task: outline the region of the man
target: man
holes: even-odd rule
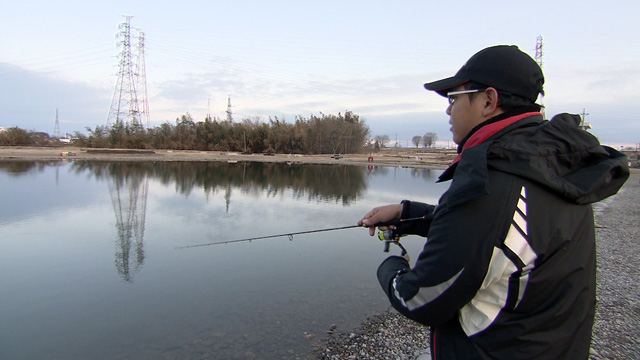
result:
[[[450,187],[441,197],[437,206],[405,200],[400,203],[374,208],[359,221],[373,236],[376,225],[396,220],[399,233],[426,236],[428,241],[411,269],[408,256],[390,256],[379,266],[378,278],[392,305],[402,314],[431,328],[431,354],[433,359],[587,359],[595,310],[595,236],[592,203],[616,193],[629,176],[626,159],[619,152],[599,144],[597,139],[579,127],[579,115],[562,114],[547,122],[535,102],[543,90],[544,76],[536,62],[515,46],[493,46],[477,52],[453,77],[425,84],[425,88],[449,98],[447,112],[459,155],[438,181],[452,180]],[[402,222],[397,220],[422,217],[424,221]],[[377,226],[382,231],[393,226]]]

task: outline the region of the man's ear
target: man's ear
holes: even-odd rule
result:
[[[498,106],[499,94],[495,88],[489,87],[484,91],[485,97],[485,102],[483,110],[483,116],[489,118],[487,117],[492,117],[496,115],[495,113],[499,110]]]

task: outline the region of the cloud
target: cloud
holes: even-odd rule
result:
[[[63,133],[67,132],[82,131],[87,126],[93,126],[106,123],[107,114],[110,106],[112,91],[82,83],[57,79],[46,74],[27,70],[8,64],[0,63],[0,91],[3,95],[0,99],[0,106],[3,110],[0,120],[0,126],[8,127],[17,126],[23,129],[41,131],[52,133],[55,125],[55,113],[58,108],[60,129]]]
[[[227,99],[230,94],[235,121],[247,118],[265,120],[274,115],[292,122],[297,114],[306,118],[313,114],[336,114],[350,109],[367,122],[373,135],[389,135],[393,140],[397,134],[400,141],[409,140],[413,136],[435,131],[442,142],[451,138],[444,99],[422,88],[423,80],[441,77],[427,74],[412,73],[363,78],[333,78],[316,75],[301,75],[299,79],[277,77],[244,72],[238,67],[230,66],[226,69],[214,68],[205,73],[187,73],[176,79],[170,79],[156,83],[149,77],[148,90],[152,126],[175,119],[188,111],[196,121],[204,120],[207,113],[222,119],[226,117]],[[0,100],[3,112],[0,118],[0,126],[9,127],[14,126],[53,133],[55,118],[55,108],[59,109],[61,131],[70,133],[105,124],[113,93],[113,88],[56,78],[45,73],[31,71],[12,65],[0,63],[0,90],[4,95]],[[588,113],[587,120],[593,124],[592,132],[605,142],[634,144],[638,142],[639,124],[635,117],[639,110],[632,87],[638,83],[638,72],[631,67],[605,72],[587,69],[566,69],[562,82],[549,81],[547,95],[544,99],[548,116],[563,112],[579,113],[584,109]],[[626,75],[629,82],[620,82],[619,78]],[[550,79],[558,78],[552,74],[560,69],[552,69]]]
[[[232,110],[236,121],[247,118],[267,120],[269,116],[277,116],[291,122],[298,114],[308,119],[310,115],[343,113],[347,110],[355,111],[371,127],[372,135],[387,134],[394,139],[395,135],[408,138],[431,131],[438,133],[440,138],[446,141],[450,136],[448,118],[445,113],[446,101],[440,97],[423,89],[423,79],[429,77],[423,74],[402,74],[394,76],[382,76],[375,78],[349,78],[339,79],[310,75],[297,80],[285,79],[281,81],[259,76],[255,77],[243,76],[241,71],[232,68],[229,73],[218,71],[205,74],[191,74],[179,80],[168,81],[159,86],[158,99],[151,98],[152,118],[157,120],[159,115],[157,102],[175,114],[165,118],[174,118],[179,115],[175,113],[176,107],[183,111],[188,110],[196,120],[204,119],[207,111],[206,106],[207,97],[212,99],[211,114],[220,118],[226,118],[227,95],[231,94]],[[198,99],[200,106],[193,107],[194,99]]]

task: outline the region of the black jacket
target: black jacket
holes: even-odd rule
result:
[[[579,116],[561,114],[546,122],[539,113],[528,113],[489,123],[476,131],[468,140],[459,157],[440,180],[453,179],[450,187],[442,196],[437,206],[403,200],[403,219],[427,215],[430,220],[404,226],[400,230],[406,233],[427,236],[427,242],[412,269],[403,257],[393,256],[385,260],[378,269],[378,278],[394,307],[409,318],[431,327],[432,359],[587,359],[595,310],[595,236],[592,203],[616,193],[628,177],[627,160],[621,153],[599,144],[596,138],[579,128]]]

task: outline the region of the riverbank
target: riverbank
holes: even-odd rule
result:
[[[631,177],[617,194],[595,205],[597,253],[597,306],[590,353],[590,360],[621,359],[640,359],[640,341],[637,335],[640,331],[640,288],[636,285],[640,275],[640,259],[637,255],[640,251],[640,169],[631,169]],[[385,313],[368,319],[357,329],[351,332],[337,334],[325,341],[325,346],[317,350],[315,354],[317,359],[331,360],[354,359],[392,359],[397,360],[430,359],[429,346],[429,329],[407,319],[392,309]]]
[[[386,149],[370,154],[335,154],[327,155],[277,154],[272,155],[256,154],[244,154],[236,152],[175,150],[139,150],[117,149],[92,149],[73,147],[26,147],[4,146],[0,148],[0,160],[7,160],[46,161],[67,160],[120,161],[214,161],[237,162],[249,161],[258,162],[272,162],[310,164],[374,165],[411,167],[420,168],[438,168],[443,169],[451,163],[456,155],[456,151],[449,149]]]

